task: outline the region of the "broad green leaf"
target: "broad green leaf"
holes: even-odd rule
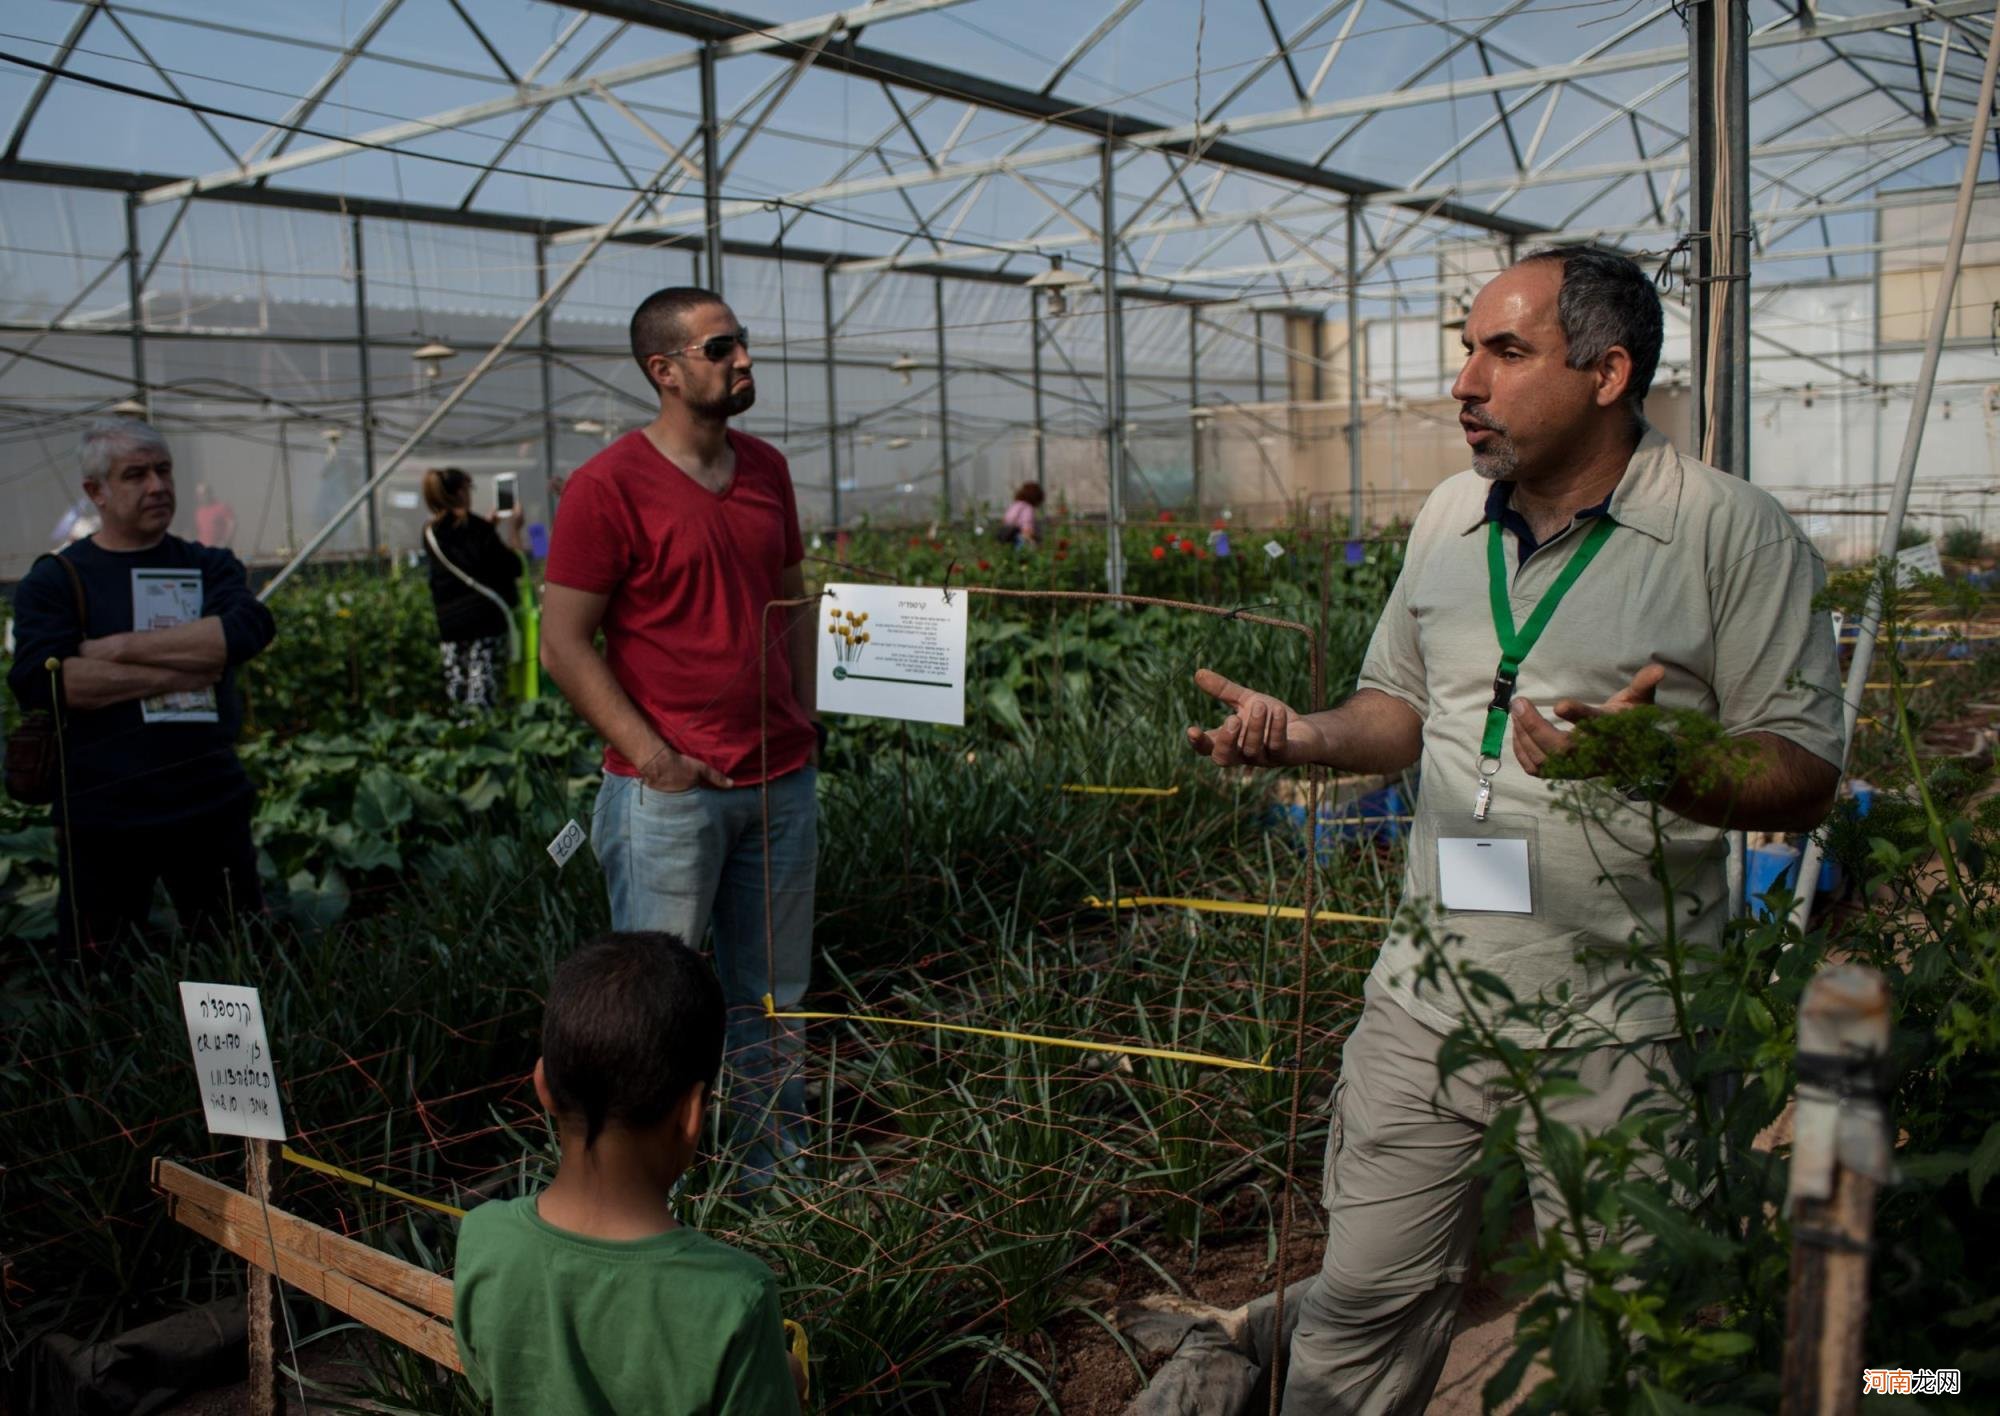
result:
[[[1551,1350],[1551,1359],[1559,1386],[1567,1402],[1573,1409],[1594,1410],[1601,1400],[1609,1368],[1610,1357],[1609,1344],[1598,1313],[1586,1306],[1578,1306],[1565,1315],[1555,1330]]]

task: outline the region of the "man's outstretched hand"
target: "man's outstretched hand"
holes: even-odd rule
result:
[[[1229,716],[1211,732],[1192,726],[1186,729],[1190,747],[1200,755],[1211,757],[1218,765],[1306,765],[1323,759],[1325,744],[1319,730],[1277,698],[1249,690],[1208,669],[1198,669],[1194,677],[1195,685],[1231,710]]]
[[[1515,730],[1513,742],[1517,760],[1530,775],[1539,776],[1545,760],[1568,750],[1568,734],[1558,728],[1525,697],[1515,697],[1511,706]],[[1665,675],[1665,668],[1656,662],[1642,667],[1625,687],[1600,704],[1591,705],[1572,699],[1559,699],[1554,706],[1556,716],[1573,724],[1603,715],[1620,712],[1636,706],[1652,704],[1658,687]]]

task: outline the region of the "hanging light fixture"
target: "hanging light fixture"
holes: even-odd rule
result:
[[[890,369],[900,374],[903,385],[907,386],[912,383],[912,373],[920,366],[917,360],[907,353],[903,353],[889,365]]]
[[[431,339],[412,352],[411,358],[420,366],[427,380],[434,380],[441,375],[443,362],[456,356],[458,351],[441,340]]]
[[[911,438],[898,436],[891,438],[883,445],[889,450],[898,450],[908,447],[911,443]]]
[[[1063,268],[1061,254],[1052,254],[1050,268],[1031,277],[1025,284],[1031,289],[1038,289],[1047,291],[1047,312],[1052,317],[1058,317],[1068,313],[1068,292],[1072,289],[1090,284],[1087,277]]]
[[[602,437],[606,431],[606,426],[601,421],[591,418],[581,418],[572,423],[572,432],[585,436]]]
[[[135,396],[123,400],[113,405],[108,411],[115,415],[142,419],[148,416],[148,410],[144,403]]]

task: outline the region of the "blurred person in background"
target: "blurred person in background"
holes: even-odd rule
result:
[[[427,470],[421,491],[432,516],[424,531],[431,592],[438,620],[446,693],[454,706],[475,711],[493,708],[500,699],[500,665],[514,657],[513,609],[524,562],[520,553],[523,520],[517,512],[494,512],[489,519],[471,514],[472,479],[457,467]],[[505,522],[509,542],[504,543],[497,528]]]
[[[86,961],[102,961],[122,934],[145,931],[157,882],[165,884],[182,928],[226,927],[232,917],[261,910],[256,851],[250,834],[255,792],[234,750],[242,716],[233,670],[268,646],[276,631],[271,612],[252,594],[243,564],[230,551],[183,540],[167,532],[177,508],[172,456],[162,435],[139,418],[108,417],[90,421],[81,439],[82,485],[101,523],[95,533],[37,561],[15,591],[16,656],[8,681],[23,709],[55,710],[62,728],[61,781],[51,814],[59,835],[59,938]]]
[[[1039,482],[1032,481],[1022,484],[1016,492],[1013,500],[1002,513],[1001,524],[995,534],[998,540],[1025,550],[1034,550],[1038,543],[1038,510],[1045,500],[1044,490]]]
[[[229,548],[237,529],[237,519],[231,503],[215,496],[206,481],[196,485],[196,517],[197,539],[201,544],[212,547]]]

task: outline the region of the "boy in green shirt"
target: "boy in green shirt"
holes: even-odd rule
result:
[[[462,1223],[455,1276],[454,1323],[460,1357],[473,1388],[498,1416],[738,1416],[791,1416],[799,1410],[802,1375],[786,1353],[775,1278],[765,1264],[680,1224],[672,1213],[671,1188],[693,1160],[723,1048],[725,1008],[717,978],[701,958],[668,933],[610,933],[586,945],[557,967],[548,998],[534,1083],[543,1106],[556,1117],[562,1158],[554,1181],[538,1195],[481,1205]]]

